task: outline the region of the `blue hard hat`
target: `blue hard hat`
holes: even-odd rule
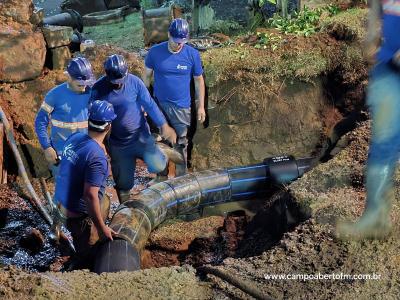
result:
[[[93,101],[89,108],[89,122],[92,121],[108,123],[112,122],[117,116],[114,111],[113,105],[109,102],[100,100]]]
[[[91,64],[90,63],[86,58],[82,57],[76,57],[78,58],[73,58],[69,63],[67,67],[67,72],[70,76],[73,79],[79,82],[80,84],[85,85],[92,86],[95,82],[95,77],[93,73]]]
[[[107,76],[111,83],[118,84],[123,84],[128,73],[128,67],[126,62],[123,56],[116,54],[112,54],[114,55],[109,56],[104,63],[104,68]]]
[[[188,41],[189,37],[189,27],[188,23],[185,19],[177,18],[172,21],[169,27],[169,32],[171,37],[174,42],[179,43],[185,43]]]

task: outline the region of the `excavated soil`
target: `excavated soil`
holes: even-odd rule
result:
[[[48,228],[26,202],[15,191],[23,192],[14,167],[9,170],[9,185],[0,185],[0,297],[6,299],[126,299],[252,299],[249,295],[216,276],[203,274],[192,268],[208,264],[214,265],[241,281],[248,281],[253,289],[275,299],[369,299],[374,298],[397,299],[400,291],[398,263],[400,206],[395,202],[392,215],[394,227],[393,235],[384,241],[342,242],[335,237],[334,226],[337,219],[355,219],[362,213],[365,200],[363,169],[367,155],[369,135],[369,122],[364,122],[360,127],[341,138],[336,135],[330,154],[333,158],[318,166],[291,185],[281,187],[280,191],[270,199],[266,199],[254,218],[250,219],[240,212],[226,217],[211,217],[189,222],[174,219],[153,232],[143,253],[142,262],[147,269],[136,272],[97,275],[86,271],[59,272],[68,260],[68,253],[62,253],[50,244],[47,238]],[[270,151],[275,154],[295,149],[284,146],[291,140],[288,134],[281,136],[284,128],[296,128],[300,134],[303,125],[291,111],[294,107],[303,108],[302,112],[318,135],[296,140],[307,145],[296,153],[305,153],[335,133],[335,124],[349,111],[362,108],[367,68],[360,57],[359,44],[362,34],[357,29],[365,14],[355,24],[338,19],[323,32],[310,38],[288,38],[279,51],[272,53],[255,50],[251,36],[232,47],[212,50],[203,55],[211,94],[219,96],[213,100],[218,106],[216,115],[222,116],[222,124],[211,124],[212,135],[206,135],[195,151],[194,161],[198,168],[224,164],[243,164],[257,160],[266,153],[262,143],[241,159],[227,148],[247,150],[257,140],[257,136],[248,134],[252,127],[267,132],[259,119],[266,111],[282,126],[271,133],[281,144],[272,145]],[[40,77],[32,81],[15,84],[0,84],[0,104],[12,122],[13,128],[32,175],[48,177],[47,167],[33,131],[33,120],[46,92],[66,79],[63,72],[44,69]],[[123,54],[128,60],[131,72],[140,75],[144,60],[138,55],[107,45],[87,50],[84,54],[91,59],[97,76],[102,73],[102,64],[106,56],[115,53]],[[379,274],[381,280],[289,280],[267,279],[267,275],[278,274]],[[317,101],[314,111],[308,112],[307,106],[291,100],[296,99],[287,86],[301,84],[305,82],[311,93],[302,95],[302,100],[312,97],[332,101],[324,105]],[[400,196],[400,173],[395,177],[396,195]],[[279,80],[283,76],[290,78],[290,82]],[[239,83],[253,85],[238,88]],[[230,65],[225,63],[227,57],[232,58]],[[40,190],[35,179],[35,190]],[[23,268],[10,267],[5,265],[15,265]],[[229,154],[222,158],[224,151]],[[241,42],[249,44],[242,47]],[[270,143],[266,137],[263,142]]]

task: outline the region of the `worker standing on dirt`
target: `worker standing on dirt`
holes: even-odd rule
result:
[[[98,99],[107,101],[113,104],[117,117],[113,122],[113,127],[108,143],[111,160],[112,173],[116,184],[116,189],[120,203],[124,202],[130,198],[130,192],[134,185],[134,176],[136,165],[136,158],[143,159],[150,173],[158,173],[165,169],[167,164],[167,157],[156,144],[150,133],[149,127],[145,118],[143,110],[144,109],[156,125],[161,128],[161,133],[164,138],[174,144],[176,143],[176,133],[168,124],[164,116],[150,95],[147,89],[140,78],[128,73],[128,66],[123,56],[114,54],[108,57],[105,62],[104,65],[106,75],[99,79],[93,87],[91,99],[94,100]]]
[[[187,148],[188,142],[187,135],[191,119],[191,107],[190,84],[192,77],[194,78],[196,103],[197,107],[197,117],[200,122],[204,123],[206,115],[204,107],[205,87],[203,76],[203,71],[199,52],[195,49],[185,44],[189,38],[189,27],[186,20],[178,18],[173,20],[170,25],[168,34],[169,40],[154,46],[149,51],[145,60],[145,72],[143,76],[143,80],[147,88],[149,88],[154,73],[154,97],[170,123],[177,133],[179,149],[184,158],[184,164],[176,164],[176,175],[179,176],[187,173]]]
[[[367,42],[364,48],[367,58],[373,57],[376,50],[380,46],[376,59],[376,63],[371,73],[367,94],[367,102],[371,110],[372,124],[372,135],[370,143],[368,161],[366,169],[366,187],[367,197],[365,210],[361,218],[355,223],[338,223],[338,233],[340,237],[356,239],[373,238],[383,238],[389,234],[391,227],[390,215],[391,205],[394,198],[393,176],[400,154],[400,37],[399,33],[400,23],[400,0],[385,1],[371,0],[368,24]],[[380,20],[382,24],[382,30],[379,24]]]
[[[75,133],[68,138],[63,149],[59,175],[56,181],[54,200],[65,223],[72,236],[77,255],[78,266],[83,267],[93,258],[94,247],[99,239],[103,237],[112,240],[113,231],[104,223],[109,212],[110,202],[105,192],[106,180],[109,174],[108,162],[104,151],[103,142],[111,128],[111,123],[116,117],[112,104],[105,101],[94,101],[91,105],[89,110],[88,133]]]
[[[90,86],[94,84],[95,80],[91,65],[87,59],[79,57],[71,60],[67,67],[68,81],[54,88],[48,92],[37,114],[35,121],[35,130],[41,145],[44,151],[45,157],[54,176],[58,174],[58,164],[65,141],[73,132],[87,132],[87,127],[88,111],[87,109],[90,97]],[[48,131],[48,126],[51,122],[51,133],[49,138]]]

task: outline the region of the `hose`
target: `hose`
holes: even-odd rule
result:
[[[40,215],[48,225],[53,226],[53,221],[50,215],[44,207],[39,198],[30,181],[22,160],[22,159],[17,147],[13,132],[6,116],[1,106],[0,107],[0,119],[4,125],[4,127],[8,143],[12,151],[16,161],[18,168],[19,173],[22,178],[25,185],[30,195],[29,200],[32,206],[38,211]],[[67,241],[70,248],[75,252],[73,246],[67,236],[61,232],[60,237]]]
[[[228,272],[229,271],[219,269],[219,268],[208,266],[203,266],[196,269],[200,272],[208,274],[211,274],[220,278],[232,285],[238,288],[244,292],[257,299],[266,300],[271,300],[273,299],[266,295],[264,293],[251,283]]]

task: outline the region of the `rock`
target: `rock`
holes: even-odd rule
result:
[[[62,47],[61,47],[50,49],[52,58],[52,62],[53,70],[60,70],[65,69],[66,65],[67,67],[68,62],[71,58],[71,54],[69,48],[66,46]]]
[[[0,31],[0,49],[3,49],[0,53],[0,81],[7,82],[19,82],[36,78],[40,75],[45,62],[46,52],[45,42],[42,34],[39,30],[33,32],[25,30],[18,30],[9,28],[7,31]]]
[[[44,10],[43,8],[35,7],[33,12],[30,18],[30,22],[34,25],[39,25],[43,23],[44,15]]]
[[[26,24],[29,23],[30,25],[30,19],[33,12],[34,8],[33,4],[31,0],[2,0],[0,3],[0,18],[11,18],[15,22]]]
[[[20,244],[23,248],[33,251],[31,252],[36,252],[41,251],[39,250],[43,248],[45,241],[45,239],[43,235],[38,229],[34,228],[28,228],[25,233],[21,238],[20,240]]]
[[[71,38],[73,34],[73,30],[72,27],[64,26],[59,26],[47,25],[42,28],[43,34],[48,48],[53,48],[70,45],[69,44],[71,43]]]

